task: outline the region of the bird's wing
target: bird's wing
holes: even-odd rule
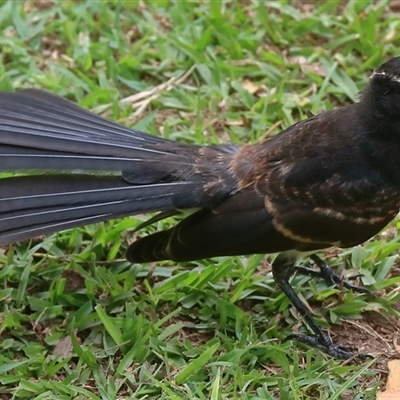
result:
[[[263,197],[254,191],[247,189],[233,195],[213,209],[209,208],[198,211],[187,217],[171,229],[155,233],[140,239],[130,245],[126,257],[133,262],[145,262],[169,259],[180,261],[186,261],[221,256],[273,253],[292,249],[296,246],[294,241],[278,232],[274,227],[271,215],[265,207]]]

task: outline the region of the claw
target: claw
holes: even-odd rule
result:
[[[372,295],[371,291],[365,287],[354,285],[346,281],[340,276],[336,273],[322,260],[316,255],[309,256],[318,267],[320,271],[317,271],[311,268],[303,266],[296,266],[295,268],[297,272],[315,277],[323,278],[328,284],[337,288],[343,287],[350,290],[368,295]],[[364,275],[358,274],[347,279],[352,281]]]
[[[296,340],[300,342],[304,343],[313,347],[322,347],[325,352],[330,355],[336,358],[346,360],[355,357],[360,359],[373,358],[371,355],[360,353],[355,353],[351,347],[345,346],[339,346],[334,344],[328,336],[324,335],[323,344],[318,336],[299,334],[294,333],[287,336],[284,341],[292,340]]]

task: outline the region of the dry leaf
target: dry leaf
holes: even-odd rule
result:
[[[52,354],[55,355],[59,355],[62,357],[60,358],[65,358],[71,355],[72,353],[72,342],[70,336],[66,336],[66,337],[60,339],[56,344],[53,350]]]
[[[243,126],[244,124],[243,120],[232,120],[228,121],[228,120],[224,123],[228,126]]]
[[[326,71],[322,64],[318,62],[310,63],[308,62],[307,58],[303,56],[298,56],[300,57],[294,57],[289,60],[292,63],[298,64],[299,65],[302,72],[309,72],[314,73],[319,76],[324,77],[326,76]]]
[[[259,90],[260,86],[257,85],[253,82],[249,80],[245,79],[246,80],[243,80],[241,84],[243,88],[247,90],[250,94],[254,94],[255,93]]]
[[[66,279],[65,290],[66,293],[70,293],[85,287],[85,278],[82,276],[77,272],[73,270],[64,270],[62,274],[62,277]]]
[[[377,400],[400,400],[400,360],[393,360],[388,362],[389,374],[386,391],[383,392],[379,391],[377,396]]]
[[[325,77],[326,75],[326,71],[322,64],[320,63],[314,62],[316,63],[306,64],[301,64],[300,62],[300,67],[303,73],[304,72],[311,72],[317,74],[318,76]]]

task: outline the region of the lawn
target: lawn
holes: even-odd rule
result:
[[[322,254],[334,269],[345,276],[363,274],[358,282],[375,291],[372,297],[326,286],[325,282],[300,275],[293,277],[292,284],[336,342],[375,356],[366,360],[338,361],[318,350],[284,339],[292,331],[307,332],[294,308],[273,282],[270,263],[276,255],[221,258],[188,263],[166,262],[134,266],[123,259],[127,245],[137,237],[171,226],[177,220],[167,219],[133,234],[134,228],[149,217],[140,215],[42,237],[0,249],[0,399],[103,399],[236,399],[331,400],[375,399],[377,391],[386,385],[388,359],[400,358],[397,338],[400,327],[400,277],[398,220],[365,245],[346,250],[332,249]],[[311,114],[355,102],[375,66],[400,53],[400,2],[346,2],[205,1],[21,1],[0,1],[0,90],[34,87],[54,92],[110,119],[150,133],[183,142],[205,144],[232,142],[244,144],[267,138]]]

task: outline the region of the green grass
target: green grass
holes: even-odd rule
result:
[[[284,399],[374,399],[382,378],[382,362],[391,355],[384,341],[370,350],[383,352],[381,359],[357,363],[344,363],[305,346],[282,340],[294,329],[305,331],[285,296],[277,288],[268,269],[272,256],[222,258],[179,264],[168,262],[150,265],[130,265],[123,257],[132,229],[146,217],[139,216],[64,232],[6,248],[0,257],[0,398],[9,399]],[[125,2],[97,1],[57,1],[48,4],[37,1],[0,1],[0,91],[36,86],[66,97],[113,120],[159,135],[188,143],[255,142],[306,117],[308,111],[316,113],[355,101],[373,68],[398,53],[400,42],[400,19],[386,2],[371,3],[366,1],[305,3],[247,1],[133,1]],[[361,327],[354,335],[365,335],[362,327],[376,329],[364,319],[366,313],[378,313],[394,321],[399,317],[398,237],[396,221],[389,233],[369,241],[365,246],[330,254],[329,264],[349,275],[363,273],[363,283],[378,291],[375,298],[330,288],[322,282],[298,275],[292,281],[297,292],[310,304],[322,325],[340,334],[345,319],[348,327]],[[175,223],[169,220],[144,229],[140,236]],[[128,97],[143,92],[143,98]]]

